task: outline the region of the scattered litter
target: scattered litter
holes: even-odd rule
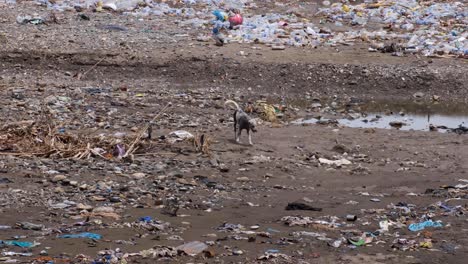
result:
[[[331,160],[323,158],[319,158],[319,162],[322,164],[331,165],[339,166],[348,165],[352,164],[352,162],[348,160],[343,158],[338,160]]]
[[[179,131],[174,131],[169,134],[170,137],[175,138],[176,138],[176,141],[179,141],[186,140],[194,138],[194,135],[187,131],[181,130],[177,130]]]
[[[198,241],[192,241],[194,242],[190,242],[177,247],[176,249],[183,252],[188,255],[193,256],[197,255],[201,253],[207,249],[208,247],[205,243]]]
[[[148,257],[155,258],[164,258],[168,257],[171,258],[177,256],[178,254],[177,250],[175,248],[163,246],[158,246],[151,249],[145,250],[140,251],[138,254],[144,258],[150,258]]]
[[[41,230],[44,228],[44,225],[39,224],[35,224],[27,222],[23,222],[16,224],[23,229],[30,230],[40,231]]]

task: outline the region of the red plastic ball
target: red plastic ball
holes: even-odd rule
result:
[[[243,22],[243,18],[240,14],[236,14],[233,16],[229,17],[229,21],[232,27],[233,26],[237,26],[242,24]]]

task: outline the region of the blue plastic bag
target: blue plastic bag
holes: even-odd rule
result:
[[[0,240],[0,244],[3,244],[9,246],[17,246],[23,248],[30,248],[35,246],[36,245],[32,242],[24,241],[6,241]]]
[[[59,238],[87,238],[94,239],[98,240],[102,238],[102,236],[98,234],[85,232],[84,233],[74,234],[68,234],[59,236]]]
[[[227,20],[228,18],[227,14],[225,12],[218,10],[213,11],[212,13],[216,18],[218,20],[223,21],[223,22]]]
[[[428,227],[443,227],[443,224],[439,222],[435,222],[431,220],[427,220],[423,222],[410,224],[408,227],[409,230],[414,232],[415,231],[419,231],[424,229]]]
[[[146,216],[139,218],[140,223],[141,222],[145,222],[148,223],[152,221],[152,217],[150,216]]]

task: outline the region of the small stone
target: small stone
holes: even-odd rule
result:
[[[285,50],[286,47],[283,45],[275,45],[271,47],[273,51],[274,50]]]
[[[251,181],[251,179],[247,177],[241,177],[237,178],[237,181],[243,182],[247,182]]]
[[[61,187],[56,187],[54,190],[55,193],[64,193],[65,192],[63,188]]]
[[[205,250],[204,252],[203,250],[204,257],[208,258],[212,258],[215,257],[215,252],[212,250]]]
[[[220,184],[216,184],[214,188],[218,190],[226,190],[226,187],[224,185]]]
[[[89,211],[93,209],[93,207],[89,205],[86,205],[81,203],[79,204],[75,207],[79,210],[87,210]]]
[[[219,171],[224,173],[229,172],[229,168],[228,167],[224,165],[220,165],[219,167]]]
[[[85,190],[89,187],[88,186],[87,184],[82,184],[84,185],[80,185],[79,188],[81,190]]]
[[[56,177],[55,175],[51,181],[55,183],[57,183],[57,182],[65,180],[67,177],[64,175],[56,175]]]
[[[146,174],[139,172],[132,174],[132,178],[138,180],[142,179],[146,177]]]
[[[112,207],[107,207],[101,206],[103,207],[98,207],[93,210],[94,213],[112,213],[114,212],[114,208]]]
[[[323,105],[319,102],[316,102],[311,104],[311,108],[321,108],[322,106]]]
[[[424,97],[424,93],[420,92],[417,92],[413,94],[413,97],[416,98],[420,98]]]
[[[241,250],[234,250],[232,251],[233,255],[240,256],[238,255],[242,255],[245,253]]]
[[[399,121],[393,121],[388,124],[391,126],[397,128],[401,128],[402,126],[406,126],[407,124],[403,122]]]
[[[109,201],[113,203],[117,203],[121,202],[121,201],[120,197],[118,197],[114,196],[114,197],[109,198]]]
[[[97,189],[102,190],[109,190],[110,188],[105,182],[101,181],[97,183]]]
[[[184,177],[183,176],[182,172],[178,171],[172,171],[174,172],[170,172],[168,176],[171,177],[180,178]]]
[[[70,181],[69,184],[70,185],[75,187],[78,186],[78,182],[76,181]]]
[[[62,185],[70,185],[70,180],[68,179],[64,179],[61,181]]]

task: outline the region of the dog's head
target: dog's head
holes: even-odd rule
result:
[[[254,119],[250,119],[249,122],[249,127],[252,132],[257,132],[256,125],[256,121]]]

